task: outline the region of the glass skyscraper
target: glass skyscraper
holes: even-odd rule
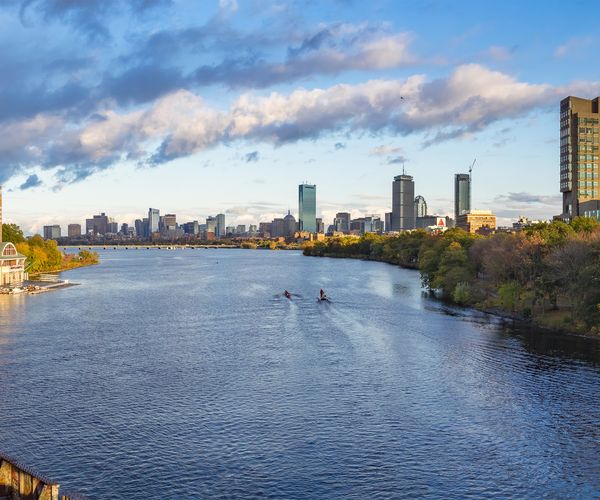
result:
[[[148,215],[148,226],[149,236],[153,233],[158,232],[159,230],[160,211],[157,209],[149,208]]]
[[[419,195],[415,198],[414,202],[415,206],[415,216],[418,218],[425,217],[427,214],[427,204],[423,196]]]
[[[316,185],[301,184],[299,187],[299,217],[298,226],[300,231],[307,231],[313,233],[317,232],[316,215]]]
[[[455,195],[454,199],[455,205],[455,222],[460,215],[470,212],[471,208],[471,180],[469,174],[455,174]]]

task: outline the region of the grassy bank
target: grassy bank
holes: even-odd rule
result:
[[[433,235],[419,230],[394,236],[365,235],[359,239],[350,237],[334,238],[306,245],[304,255],[370,259],[387,262],[410,268],[419,269],[423,286],[442,298],[457,304],[527,320],[548,328],[586,334],[600,334],[600,224],[593,219],[579,218],[568,224],[557,222],[539,224],[517,233],[500,233],[485,237],[470,234],[458,229],[452,229],[441,235]]]

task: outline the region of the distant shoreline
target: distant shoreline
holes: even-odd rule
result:
[[[476,311],[510,321],[520,326],[533,327],[538,330],[571,337],[590,338],[600,340],[600,336],[592,332],[585,332],[550,326],[525,317],[515,312],[505,311],[497,307],[491,308],[478,307],[475,305],[462,305],[440,297],[423,289],[423,291],[429,294],[431,298],[435,299],[437,302],[447,304],[460,309]],[[315,257],[321,257],[337,259],[350,259],[384,263],[390,265],[411,271],[419,271],[419,267],[407,266],[384,260],[371,258],[363,255],[338,255],[334,254],[314,255],[306,255],[304,256]]]

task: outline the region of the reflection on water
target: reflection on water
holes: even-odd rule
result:
[[[4,344],[8,343],[16,325],[20,325],[23,320],[25,312],[25,294],[9,295],[0,294],[0,347]]]
[[[463,497],[594,497],[600,494],[598,447],[600,342],[591,339],[570,338],[514,327],[500,319],[435,302],[422,294],[418,273],[379,263],[351,260],[306,258],[295,252],[220,250],[165,252],[161,251],[103,251],[101,266],[71,271],[68,277],[82,286],[30,297],[0,297],[0,447],[76,491],[100,498],[272,497],[276,498],[406,496]],[[315,300],[322,286],[333,300],[329,304]],[[284,288],[294,293],[290,301],[282,296]]]

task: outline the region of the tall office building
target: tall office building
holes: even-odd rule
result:
[[[413,177],[409,175],[403,174],[394,177],[392,192],[392,218],[391,223],[393,231],[397,231],[410,230],[415,228],[415,223],[414,184]]]
[[[313,233],[317,232],[316,219],[316,185],[302,184],[299,187],[299,216],[298,227],[299,231],[307,231]]]
[[[144,230],[144,224],[142,220],[137,218],[134,222],[136,236],[137,238],[141,238],[145,237]]]
[[[59,225],[46,225],[48,226],[43,226],[43,235],[44,239],[50,240],[51,239],[56,239],[61,237],[61,229]]]
[[[216,217],[210,216],[206,218],[206,232],[211,233],[213,233],[216,237],[216,233],[217,223]]]
[[[217,214],[216,219],[215,236],[221,238],[226,236],[226,222],[225,215],[223,214]]]
[[[81,235],[81,225],[79,224],[69,224],[68,227],[68,237],[80,237]]]
[[[350,226],[351,214],[347,212],[337,212],[334,221],[334,231],[346,233],[350,231]]]
[[[98,215],[94,215],[91,219],[86,219],[86,234],[105,235],[108,231],[109,218],[104,212]]]
[[[177,214],[166,214],[163,218],[163,228],[168,231],[169,230],[174,230],[177,228],[176,215]]]
[[[149,235],[159,231],[160,213],[159,209],[149,208],[148,213],[148,231]]]
[[[119,231],[118,223],[111,219],[108,223],[107,226],[107,233],[113,234],[117,234]]]
[[[455,174],[455,195],[454,199],[455,209],[455,220],[457,220],[460,215],[470,212],[471,208],[471,183],[470,174]]]
[[[586,208],[579,205],[600,198],[600,180],[599,145],[600,96],[591,100],[570,96],[561,101],[560,106],[560,190],[563,196],[562,207],[562,218],[569,219],[582,214]]]
[[[414,202],[415,206],[415,215],[417,218],[421,217],[425,217],[427,214],[427,204],[423,196],[419,195],[415,198]]]

